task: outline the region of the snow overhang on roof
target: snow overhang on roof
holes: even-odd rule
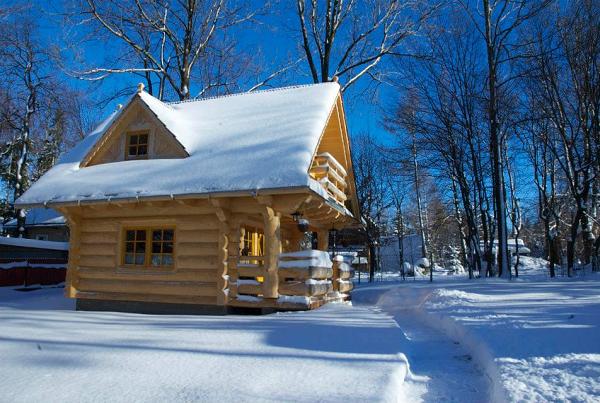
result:
[[[66,221],[64,217],[60,213],[56,211],[51,209],[39,208],[34,208],[26,212],[25,221],[25,226],[33,227],[44,226],[46,227],[51,226],[62,226],[66,225]],[[17,224],[17,219],[12,219],[5,224],[5,227],[12,228],[16,228]]]
[[[69,247],[69,242],[62,242],[48,241],[38,240],[23,238],[0,237],[0,245],[9,246],[28,248],[68,251]]]
[[[311,188],[311,180],[308,174],[311,162],[340,90],[338,83],[324,83],[311,85],[291,87],[178,103],[165,103],[144,92],[136,94],[129,102],[140,100],[146,105],[185,148],[190,156],[182,159],[158,159],[114,162],[80,168],[80,163],[120,117],[126,107],[112,114],[74,148],[60,159],[58,163],[30,188],[17,202],[20,207],[137,198],[150,198],[239,193],[260,193],[296,191]]]

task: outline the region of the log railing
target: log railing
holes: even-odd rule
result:
[[[331,197],[339,203],[343,205],[347,198],[346,192],[347,188],[347,183],[346,181],[347,173],[343,166],[330,154],[326,152],[315,156],[310,172],[310,175],[320,183]]]
[[[278,266],[279,290],[278,306],[284,309],[309,309],[317,307],[327,302],[327,294],[333,290],[331,279],[333,274],[332,263],[327,252],[315,250],[304,251],[280,254]]]
[[[343,300],[349,300],[349,293],[353,288],[353,284],[352,279],[354,275],[354,270],[352,266],[353,255],[338,255],[333,258],[333,289],[334,293],[333,297]]]
[[[264,260],[265,256],[240,256],[234,270],[231,270],[229,280],[229,297],[235,299],[242,301],[246,300],[251,303],[254,300],[259,301],[262,297],[262,289],[265,273]]]
[[[266,307],[285,310],[303,310],[316,308],[328,302],[349,300],[349,294],[353,287],[352,278],[354,274],[351,264],[353,256],[335,256],[332,261],[327,252],[316,250],[308,250],[295,252],[279,254],[277,274],[278,280],[278,295],[276,299],[263,297],[264,278],[267,273],[264,265],[265,257],[259,256],[240,256],[235,268],[230,272],[229,287],[229,295],[232,305],[251,307]]]

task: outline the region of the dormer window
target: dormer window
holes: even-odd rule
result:
[[[142,133],[128,133],[127,136],[126,159],[146,159],[148,156],[148,132]]]

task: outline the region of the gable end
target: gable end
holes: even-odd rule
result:
[[[154,159],[185,158],[189,156],[184,147],[139,97],[135,96],[105,132],[102,137],[82,160],[79,167],[84,167],[107,163],[127,160],[127,136],[131,134],[148,133],[148,142],[147,159]]]

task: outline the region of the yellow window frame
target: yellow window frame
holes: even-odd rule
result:
[[[121,253],[120,262],[123,267],[135,269],[172,269],[175,267],[176,247],[176,229],[174,225],[152,225],[150,226],[126,226],[122,228],[121,239]],[[137,238],[137,231],[145,231],[144,248],[144,264],[133,264],[125,262],[127,252],[126,249],[128,241],[127,236],[127,231],[136,231],[134,243],[138,243]],[[172,240],[168,240],[167,242],[163,239],[160,240],[161,246],[161,253],[153,253],[152,248],[154,242],[153,239],[153,231],[172,231],[173,235]],[[158,255],[162,256],[160,258],[161,262],[164,255],[171,255],[172,263],[168,265],[152,265],[152,255]],[[172,253],[162,253],[163,243],[172,243]],[[136,253],[134,248],[134,262]]]

